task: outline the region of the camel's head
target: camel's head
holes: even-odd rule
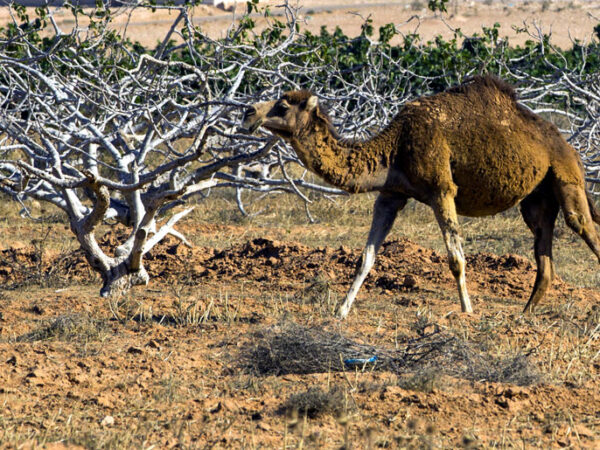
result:
[[[285,139],[290,139],[295,136],[301,135],[306,130],[313,119],[319,113],[319,107],[318,100],[316,96],[307,91],[291,91],[284,94],[280,99],[266,102],[258,103],[251,106],[245,111],[242,123],[242,128],[252,133],[262,126],[273,133]]]

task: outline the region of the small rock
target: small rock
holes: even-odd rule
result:
[[[109,427],[113,425],[114,425],[115,421],[114,417],[109,415],[107,415],[102,419],[101,424],[104,427]]]
[[[264,431],[271,431],[271,427],[265,423],[263,422],[259,422],[256,427]]]
[[[158,342],[157,341],[152,339],[145,345],[148,347],[155,349],[160,350],[160,346]]]
[[[16,355],[13,355],[7,359],[6,362],[6,363],[10,365],[15,366],[17,365],[17,359]]]
[[[342,245],[342,246],[339,247],[339,252],[343,255],[347,255],[351,253],[350,249],[347,247]]]
[[[415,288],[418,284],[417,278],[414,276],[409,274],[404,277],[403,286],[410,289]]]
[[[130,346],[127,351],[127,353],[132,354],[141,354],[143,353],[143,349],[140,348],[135,346]]]
[[[44,310],[41,306],[37,305],[35,305],[31,307],[31,312],[33,312],[35,314],[40,315],[44,314]]]
[[[219,412],[222,408],[222,405],[220,401],[212,401],[214,402],[210,402],[207,406],[206,411],[210,413],[215,413]]]
[[[114,408],[115,404],[111,395],[105,392],[101,393],[96,399],[96,403],[98,403],[98,406],[102,406],[105,408]]]
[[[508,409],[509,407],[509,401],[507,398],[503,397],[498,397],[495,401],[496,404],[503,408]]]
[[[278,263],[278,259],[274,257],[269,257],[267,260],[266,264],[269,266],[274,266]]]

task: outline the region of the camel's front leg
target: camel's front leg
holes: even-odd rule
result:
[[[454,197],[448,194],[441,194],[439,198],[435,199],[432,205],[436,218],[441,229],[447,250],[450,269],[457,283],[462,311],[468,313],[472,313],[472,307],[466,286],[465,269],[466,264],[464,255],[461,244],[461,239],[458,230],[458,223],[455,204]]]
[[[407,199],[397,195],[380,194],[377,198],[374,207],[372,223],[368,238],[367,243],[362,255],[362,262],[360,267],[346,297],[344,302],[340,308],[338,313],[339,317],[343,319],[347,316],[359,290],[375,261],[376,254],[385,238],[388,234],[393,224],[398,212],[406,205]]]

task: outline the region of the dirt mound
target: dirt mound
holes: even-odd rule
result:
[[[360,258],[360,250],[352,250],[343,246],[336,249],[325,247],[311,248],[297,243],[283,243],[267,239],[256,239],[217,253],[202,263],[206,269],[199,276],[221,279],[246,279],[264,282],[276,279],[280,283],[285,280],[294,281],[310,280],[324,275],[336,284],[346,284],[351,281]],[[431,249],[425,248],[406,239],[399,239],[385,243],[378,256],[375,266],[365,283],[367,289],[377,287],[388,290],[412,291],[424,288],[431,283],[455,283],[447,267],[447,258]],[[468,279],[470,287],[488,289],[496,293],[519,294],[530,289],[535,272],[533,265],[526,259],[517,255],[506,255],[478,254],[468,258]]]
[[[55,251],[44,250],[32,244],[24,244],[16,241],[11,247],[0,251],[0,285],[9,288],[14,288],[27,284],[50,285],[57,286],[74,279],[90,279],[91,270],[85,260],[81,251],[70,252],[62,254]]]
[[[361,253],[359,249],[320,247],[313,248],[297,243],[289,243],[263,238],[251,240],[220,251],[204,247],[190,248],[169,237],[155,247],[144,259],[151,277],[165,281],[182,280],[192,283],[213,279],[218,280],[246,280],[260,282],[275,282],[284,287],[288,283],[309,281],[319,277],[325,278],[335,285],[347,285],[353,278]],[[384,244],[379,254],[374,268],[365,282],[366,290],[375,287],[390,291],[411,291],[425,289],[432,284],[450,284],[454,281],[448,269],[446,257],[431,249],[425,248],[407,239],[397,239]],[[14,247],[0,251],[0,283],[6,286],[20,284],[40,278],[60,277],[63,281],[93,279],[93,274],[80,251],[67,254],[42,253],[33,246],[17,243]],[[499,295],[522,295],[531,288],[536,271],[530,261],[517,255],[495,255],[485,253],[468,257],[467,276],[470,290],[488,290]],[[126,237],[121,232],[106,234],[100,242],[106,252]]]
[[[12,247],[0,251],[0,278],[4,283],[17,281],[16,280],[22,276],[19,272],[19,267],[33,267],[39,263],[39,256],[35,254],[33,246],[20,243],[14,243]]]

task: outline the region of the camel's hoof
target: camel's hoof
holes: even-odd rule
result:
[[[350,310],[345,311],[347,310],[340,309],[335,315],[337,319],[341,320],[345,320],[347,318],[349,311]]]

